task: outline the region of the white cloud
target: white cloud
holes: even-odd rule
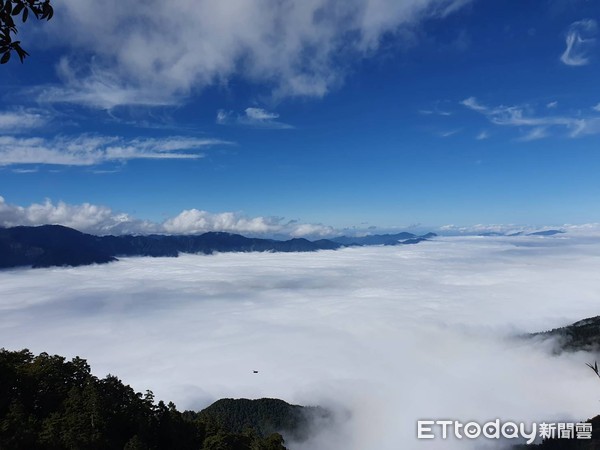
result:
[[[325,238],[340,234],[340,232],[332,227],[319,224],[301,224],[294,222],[289,225],[291,225],[291,229],[289,233],[292,237],[304,237],[308,236],[315,237],[321,237]]]
[[[81,166],[89,166],[108,162],[125,161],[135,159],[196,159],[204,156],[198,151],[211,146],[229,144],[228,142],[215,139],[180,137],[126,139],[114,136],[83,135],[79,136],[58,136],[54,138],[29,137],[25,138],[8,136],[0,136],[0,166],[4,166],[20,164],[43,164]]]
[[[440,136],[444,138],[450,137],[460,132],[462,130],[460,129],[453,129],[455,130],[451,130],[440,133]]]
[[[14,110],[0,111],[0,133],[8,133],[13,134],[30,131],[44,126],[49,122],[49,118],[47,114],[35,110],[19,109]]]
[[[250,218],[245,217],[229,212],[217,214],[212,214],[208,212],[195,209],[182,211],[179,215],[164,222],[164,228],[166,232],[174,234],[197,234],[209,231],[219,231],[249,233],[272,233],[280,230],[280,225],[278,219],[260,217]]]
[[[585,224],[566,224],[560,227],[569,233],[569,235],[572,235],[580,237],[600,237],[600,223],[589,223]]]
[[[452,224],[440,226],[439,231],[445,234],[464,234],[469,235],[485,233],[497,233],[508,234],[523,231],[534,231],[536,227],[523,226],[511,224],[477,224],[469,226],[459,226]]]
[[[15,173],[24,174],[35,173],[39,172],[39,169],[37,168],[24,169],[22,168],[15,168],[17,169],[12,169],[12,172]]]
[[[519,140],[524,142],[528,142],[536,140],[543,139],[549,136],[549,134],[546,128],[544,127],[535,127],[527,132],[524,136],[522,136]]]
[[[261,108],[250,107],[245,109],[246,116],[250,119],[260,121],[267,121],[276,119],[280,116],[275,113],[269,112]]]
[[[591,108],[595,111],[600,112],[600,102],[593,107]]]
[[[487,112],[488,108],[480,104],[476,98],[474,97],[470,97],[460,102],[463,105],[473,110],[480,112]]]
[[[415,439],[416,420],[425,418],[487,421],[496,417],[518,421],[580,421],[598,413],[597,379],[585,366],[591,355],[579,353],[552,355],[548,344],[506,338],[516,334],[553,328],[598,314],[600,244],[597,239],[585,246],[578,240],[518,239],[492,239],[459,237],[441,239],[416,246],[355,248],[310,254],[223,254],[211,256],[184,255],[178,258],[126,258],[117,263],[92,267],[0,271],[1,342],[4,347],[85,357],[99,377],[112,372],[139,391],[153,390],[158,399],[173,400],[180,409],[198,409],[221,397],[277,397],[294,403],[318,405],[351,412],[343,421],[313,434],[310,443],[285,443],[293,450],[366,450],[495,448],[506,443],[439,439],[419,443]]]
[[[489,138],[490,136],[489,132],[486,130],[484,130],[480,132],[476,137],[477,140],[485,140]]]
[[[210,85],[227,83],[230,78],[237,76],[265,87],[265,91],[276,97],[297,96],[321,97],[342,82],[347,68],[355,60],[367,57],[377,49],[383,36],[409,30],[428,17],[444,17],[465,5],[471,0],[351,0],[343,2],[328,0],[232,0],[216,2],[209,0],[152,0],[141,3],[135,0],[105,0],[101,4],[92,0],[63,0],[60,12],[43,32],[50,33],[49,39],[71,47],[78,56],[77,60],[64,59],[58,67],[64,83],[38,91],[40,100],[55,102],[70,102],[105,109],[123,105],[162,105],[176,103],[193,92]],[[95,55],[83,64],[85,54]]]
[[[451,116],[453,114],[452,112],[439,109],[437,105],[436,105],[434,109],[421,110],[417,111],[421,114],[426,115],[428,115]]]
[[[547,230],[561,230],[568,234],[561,234],[562,238],[576,236],[579,238],[593,238],[600,237],[600,223],[585,223],[583,224],[557,224],[540,227],[535,225],[501,224],[478,224],[466,226],[461,226],[450,224],[442,226],[435,230],[441,234],[448,236],[459,235],[470,236],[488,233],[510,234],[517,233],[521,233],[525,234],[535,232]]]
[[[529,130],[527,135],[521,140],[532,140],[550,136],[550,130],[555,129],[562,129],[568,131],[568,136],[573,138],[600,133],[600,119],[596,116],[587,116],[580,112],[575,115],[555,115],[549,116],[537,115],[532,107],[528,105],[512,106],[505,106],[489,107],[481,103],[474,97],[469,97],[461,102],[462,105],[487,117],[492,124],[503,126],[511,126]]]
[[[20,225],[33,226],[47,224],[59,224],[92,234],[106,235],[162,233],[169,234],[199,234],[212,231],[220,231],[250,235],[300,237],[318,238],[340,234],[339,230],[320,224],[307,224],[278,217],[250,217],[234,212],[213,213],[195,209],[185,210],[176,216],[159,223],[136,219],[127,214],[113,211],[109,207],[87,203],[73,205],[62,202],[54,203],[48,199],[41,203],[35,203],[29,206],[21,206],[9,204],[0,195],[0,226],[9,227]]]
[[[589,51],[595,46],[596,42],[595,36],[598,29],[597,22],[592,19],[586,19],[572,23],[566,35],[566,48],[560,58],[563,63],[570,66],[582,66],[590,63]]]
[[[553,101],[548,103],[547,102],[546,107],[549,109],[553,109],[557,107],[558,106],[558,102],[557,101]]]
[[[291,125],[278,121],[279,114],[265,110],[265,109],[253,107],[247,107],[243,114],[235,114],[234,112],[222,110],[222,109],[217,112],[216,123],[222,125],[237,125],[267,129],[290,129],[295,128]]]
[[[293,237],[320,237],[338,235],[339,231],[331,227],[318,224],[303,224],[294,220],[288,221],[280,217],[248,217],[234,212],[214,213],[195,209],[183,211],[178,215],[165,221],[162,226],[165,232],[173,234],[197,234],[212,231],[221,231],[253,235],[285,235]]]
[[[585,234],[585,230],[591,231],[595,224],[587,224],[573,225],[569,224],[545,226],[543,227],[531,225],[503,224],[479,224],[464,226],[460,226],[452,224],[448,224],[440,227],[437,231],[443,235],[461,235],[470,236],[491,233],[505,234],[522,233],[524,234],[552,229],[566,231],[571,235],[572,231],[578,231],[579,235]],[[588,236],[592,236],[596,234],[590,232]]]
[[[21,225],[32,226],[47,224],[58,224],[70,227],[85,232],[90,232],[96,234],[120,234],[152,232],[157,231],[157,226],[151,223],[134,219],[126,214],[113,212],[109,207],[85,203],[78,205],[71,205],[63,202],[53,203],[48,199],[41,203],[35,203],[25,207],[7,203],[4,198],[0,196],[0,226],[9,227]]]
[[[165,106],[177,104],[179,99],[178,95],[155,86],[138,84],[139,85],[129,85],[108,68],[98,67],[93,60],[89,67],[81,66],[74,68],[72,63],[64,56],[57,65],[57,72],[63,84],[59,86],[40,86],[32,88],[30,92],[42,103],[72,103],[94,108],[108,110],[121,105],[138,106]]]

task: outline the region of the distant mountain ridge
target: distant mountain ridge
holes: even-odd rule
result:
[[[356,237],[341,236],[329,239],[332,241],[347,246],[378,245],[388,245],[411,244],[415,244],[436,236],[438,236],[434,233],[430,233],[420,236],[407,232],[402,232],[395,234],[379,234]]]
[[[211,254],[215,252],[309,252],[321,250],[335,250],[348,245],[393,245],[418,243],[426,239],[407,233],[396,235],[375,235],[374,239],[357,238],[349,244],[333,240],[323,239],[312,241],[302,238],[282,240],[251,238],[236,234],[221,232],[209,232],[199,235],[189,235],[97,236],[83,233],[70,228],[58,225],[44,225],[36,227],[21,226],[10,228],[0,228],[0,268],[30,266],[35,268],[55,266],[77,266],[93,264],[102,264],[114,261],[121,256],[177,257],[181,253]],[[380,242],[382,236],[400,236],[407,237],[404,241]]]
[[[478,236],[487,237],[497,237],[506,236],[510,237],[523,236],[552,236],[566,233],[565,231],[553,229],[548,229],[550,230],[545,230],[526,233],[528,232],[522,231],[509,233],[497,232],[486,232],[478,234]]]
[[[526,235],[531,236],[551,236],[559,234],[564,234],[565,232],[566,231],[558,230],[542,230],[544,231],[533,232]]]

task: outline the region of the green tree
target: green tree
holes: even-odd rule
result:
[[[278,422],[280,401],[224,401],[215,406],[220,415],[214,420],[206,411],[199,413],[191,411],[179,412],[173,403],[156,402],[151,390],[143,394],[137,392],[114,376],[109,375],[102,379],[93,376],[86,361],[78,357],[68,361],[63,357],[44,353],[34,357],[28,350],[12,352],[0,348],[0,450],[219,450],[285,450],[283,438],[278,434],[268,434],[263,431],[271,426],[257,426],[252,422],[268,424]],[[255,406],[262,410],[256,422],[246,410]],[[240,430],[226,425],[229,421]]]

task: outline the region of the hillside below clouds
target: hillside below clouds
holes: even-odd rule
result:
[[[210,232],[199,235],[190,235],[98,236],[82,233],[76,230],[58,225],[45,225],[36,227],[23,226],[0,229],[0,268],[9,268],[23,266],[30,266],[35,268],[57,266],[76,266],[108,263],[116,260],[120,256],[178,257],[179,253],[210,254],[217,252],[309,252],[321,250],[334,250],[346,246],[415,244],[434,236],[433,232],[424,236],[417,236],[410,233],[401,233],[397,235],[376,235],[356,238],[344,237],[311,241],[301,238],[282,240],[251,238],[223,232]]]

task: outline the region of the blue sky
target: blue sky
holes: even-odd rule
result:
[[[196,232],[218,229],[242,232],[324,236],[345,229],[437,228],[445,225],[510,224],[538,226],[600,222],[600,91],[598,87],[600,56],[600,4],[590,0],[491,1],[475,0],[354,0],[344,3],[322,0],[300,2],[265,0],[219,2],[176,0],[166,9],[159,2],[109,1],[101,8],[90,0],[64,0],[55,4],[55,18],[49,23],[27,23],[18,36],[31,55],[22,66],[16,59],[1,67],[2,103],[0,112],[0,218],[5,225],[61,222],[89,232],[157,231]]]

